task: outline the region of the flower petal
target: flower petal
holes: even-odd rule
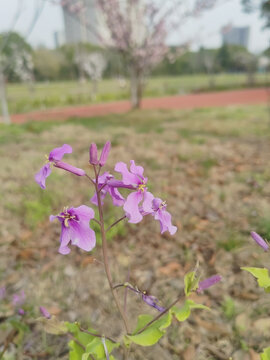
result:
[[[137,175],[141,178],[143,178],[143,176],[144,168],[141,166],[137,166],[136,167],[135,162],[134,160],[130,160],[130,169],[131,173]]]
[[[168,211],[159,209],[159,210],[156,211],[155,215],[155,219],[158,220],[159,220],[160,224],[161,233],[162,235],[165,231],[169,231],[170,234],[173,235],[176,233],[177,229],[177,227],[172,225],[171,220],[171,215]]]
[[[125,211],[130,223],[137,223],[141,221],[143,217],[140,212],[139,209],[139,204],[142,200],[143,198],[143,194],[140,192],[134,192],[130,194],[129,194],[123,207]]]
[[[90,220],[94,218],[95,214],[93,209],[85,205],[82,205],[76,208],[71,208],[69,211],[69,213],[73,215],[77,215],[80,221],[84,222],[88,222],[88,224]]]
[[[70,241],[70,232],[69,228],[67,228],[64,224],[63,222],[62,224],[62,228],[60,238],[60,248],[66,248]]]
[[[95,247],[96,241],[95,232],[91,229],[87,223],[72,221],[69,222],[70,228],[70,235],[72,244],[77,246],[82,249],[86,251],[90,251],[91,250]]]
[[[142,210],[147,213],[152,213],[153,211],[152,203],[154,198],[153,194],[147,191],[143,193],[144,199],[143,203],[142,204]]]
[[[129,171],[126,164],[123,162],[118,162],[115,166],[115,171],[121,173],[122,175],[122,180],[125,185],[131,185],[135,186],[140,183],[140,179],[135,175],[129,172]]]
[[[45,181],[47,177],[51,174],[51,170],[50,165],[48,162],[47,164],[43,166],[40,170],[35,176],[35,181],[39,184],[42,189],[45,189],[46,187]]]
[[[108,191],[112,199],[114,207],[115,206],[123,206],[125,201],[124,197],[123,197],[117,189],[117,188],[112,187],[108,186]]]
[[[62,159],[64,155],[64,154],[68,153],[72,153],[72,147],[70,145],[66,144],[65,144],[61,147],[59,147],[52,150],[49,155],[49,161],[58,161]]]

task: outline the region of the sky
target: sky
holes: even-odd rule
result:
[[[264,50],[269,46],[270,38],[270,30],[263,31],[263,19],[260,18],[259,13],[247,14],[242,11],[241,0],[224,0],[221,5],[206,13],[200,18],[192,19],[183,24],[177,32],[168,37],[168,43],[176,45],[190,42],[193,49],[197,49],[201,46],[208,48],[220,47],[221,43],[220,27],[231,23],[235,26],[250,26],[250,31],[249,50],[253,52],[258,53]],[[11,27],[19,3],[22,3],[22,10],[21,15],[16,24],[15,30],[24,35],[28,33],[31,22],[35,13],[37,3],[43,3],[44,7],[33,30],[27,40],[35,47],[42,45],[52,48],[54,47],[54,32],[59,31],[63,33],[64,28],[62,11],[59,6],[53,4],[46,0],[0,0],[0,32],[8,31]]]

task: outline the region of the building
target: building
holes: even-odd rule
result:
[[[249,26],[243,27],[226,26],[221,29],[221,33],[223,42],[223,44],[234,45],[240,45],[247,48],[248,46],[250,30]]]
[[[63,45],[65,44],[65,35],[63,31],[55,31],[53,34],[54,43],[54,47],[57,48],[58,48]]]
[[[65,35],[65,39],[67,44],[72,44],[80,42],[89,43],[96,45],[100,44],[99,43],[97,33],[98,35],[98,27],[97,10],[95,4],[95,0],[66,0],[62,2],[63,15],[64,17]]]

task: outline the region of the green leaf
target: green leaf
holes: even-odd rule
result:
[[[190,315],[191,313],[191,309],[200,309],[211,310],[207,306],[200,304],[195,303],[193,300],[186,300],[183,306],[183,307],[180,308],[175,306],[172,309],[172,311],[176,317],[178,321],[182,322],[186,320]]]
[[[106,356],[104,348],[102,341],[102,340],[103,339],[95,337],[86,347],[86,351],[83,356],[81,360],[88,360],[90,355],[90,354],[94,355],[96,359],[100,360],[101,359],[106,359]],[[105,339],[106,346],[109,354],[115,348],[120,346],[120,343],[114,343],[107,339]]]
[[[186,296],[189,296],[191,292],[196,290],[198,287],[199,281],[200,280],[196,278],[196,272],[192,271],[194,272],[189,272],[189,273],[185,275],[184,281],[185,285],[185,292]]]
[[[270,292],[270,279],[268,269],[264,268],[248,267],[243,267],[240,269],[245,270],[252,274],[257,280],[259,286],[265,289],[266,292]]]
[[[50,319],[44,318],[46,317],[41,317],[35,320],[38,322],[42,324],[43,326],[44,331],[50,334],[59,335],[60,335],[64,334],[68,332],[68,329],[65,322],[61,321],[60,321],[54,316],[53,315]]]
[[[260,359],[263,360],[270,360],[270,347],[269,347],[265,349],[264,348],[264,352],[260,354]]]
[[[137,326],[134,332],[135,335],[127,336],[125,337],[130,340],[138,345],[145,346],[151,346],[158,342],[161,337],[165,334],[165,330],[171,323],[172,319],[172,315],[171,311],[169,311],[143,331],[141,334],[135,334],[138,332],[148,323],[154,318],[150,315],[140,315],[138,318]],[[128,346],[128,342],[127,344],[126,346]]]
[[[153,327],[150,327],[148,328],[140,334],[129,336],[126,337],[131,340],[133,342],[138,345],[145,346],[151,346],[158,342],[161,337],[165,334],[165,332]]]
[[[154,317],[152,315],[146,314],[141,314],[143,315],[139,315],[138,317],[136,329],[134,330],[133,334],[138,332],[140,330],[148,323],[152,320],[153,320]]]
[[[184,321],[190,316],[191,312],[190,306],[188,305],[187,301],[186,301],[183,307],[179,308],[175,306],[172,309],[173,312],[178,321],[182,322],[183,321]]]
[[[77,344],[74,340],[73,340],[69,342],[69,346],[70,350],[69,355],[69,360],[82,360],[82,357],[84,353],[84,349]]]

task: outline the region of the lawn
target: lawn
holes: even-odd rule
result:
[[[94,102],[104,102],[125,99],[129,99],[129,84],[120,81],[115,79],[105,79],[100,82],[96,99],[93,100],[91,96],[91,84],[88,82],[84,83],[72,82],[37,83],[32,87],[22,84],[9,84],[7,88],[8,100],[9,108],[11,113],[18,113],[27,112],[32,110],[80,104],[90,104]],[[173,95],[201,91],[234,89],[246,87],[247,82],[247,78],[245,74],[220,74],[215,76],[215,89],[209,89],[209,78],[205,75],[190,75],[175,77],[160,77],[150,78],[146,85],[145,92],[145,97],[151,97]],[[256,79],[256,86],[266,86],[267,79],[265,74],[257,74]]]
[[[176,236],[160,235],[158,224],[151,218],[146,218],[138,225],[118,224],[109,240],[113,277],[117,283],[124,281],[129,268],[131,282],[157,296],[164,305],[169,304],[182,288],[184,274],[193,268],[198,260],[204,277],[217,273],[223,275],[223,281],[195,299],[213,308],[213,312],[195,311],[188,321],[180,325],[176,322],[170,330],[169,335],[153,348],[131,350],[130,359],[162,360],[167,359],[201,360],[210,359],[257,359],[256,354],[269,344],[269,296],[264,295],[250,275],[241,271],[240,266],[269,266],[269,256],[254,244],[248,233],[253,229],[270,240],[270,170],[269,166],[270,134],[268,111],[264,106],[234,107],[175,111],[136,111],[126,114],[84,119],[71,119],[65,122],[30,123],[0,127],[0,156],[1,160],[0,217],[0,287],[6,285],[9,295],[21,289],[25,290],[28,305],[34,317],[38,317],[38,306],[43,305],[60,318],[72,321],[77,320],[116,337],[119,331],[117,314],[112,304],[105,277],[98,261],[102,260],[100,246],[90,254],[73,249],[68,256],[57,254],[60,229],[57,223],[49,223],[48,216],[59,212],[63,206],[89,205],[91,193],[86,180],[55,168],[47,183],[46,191],[41,190],[34,182],[34,175],[44,162],[44,154],[48,154],[52,148],[67,143],[73,147],[73,154],[65,156],[68,162],[89,171],[88,160],[88,149],[91,142],[96,142],[99,148],[108,140],[113,143],[107,169],[112,171],[116,162],[134,160],[145,168],[150,190],[157,196],[167,200],[168,208],[178,229]],[[67,359],[67,338],[44,336],[40,328],[32,323],[33,334],[26,335],[25,340],[8,359],[29,359],[23,355],[26,346],[36,360],[42,352],[48,360]],[[137,313],[155,313],[134,296],[130,294],[128,312],[131,324]],[[115,214],[108,198],[106,204],[106,223],[109,224],[122,213]]]

